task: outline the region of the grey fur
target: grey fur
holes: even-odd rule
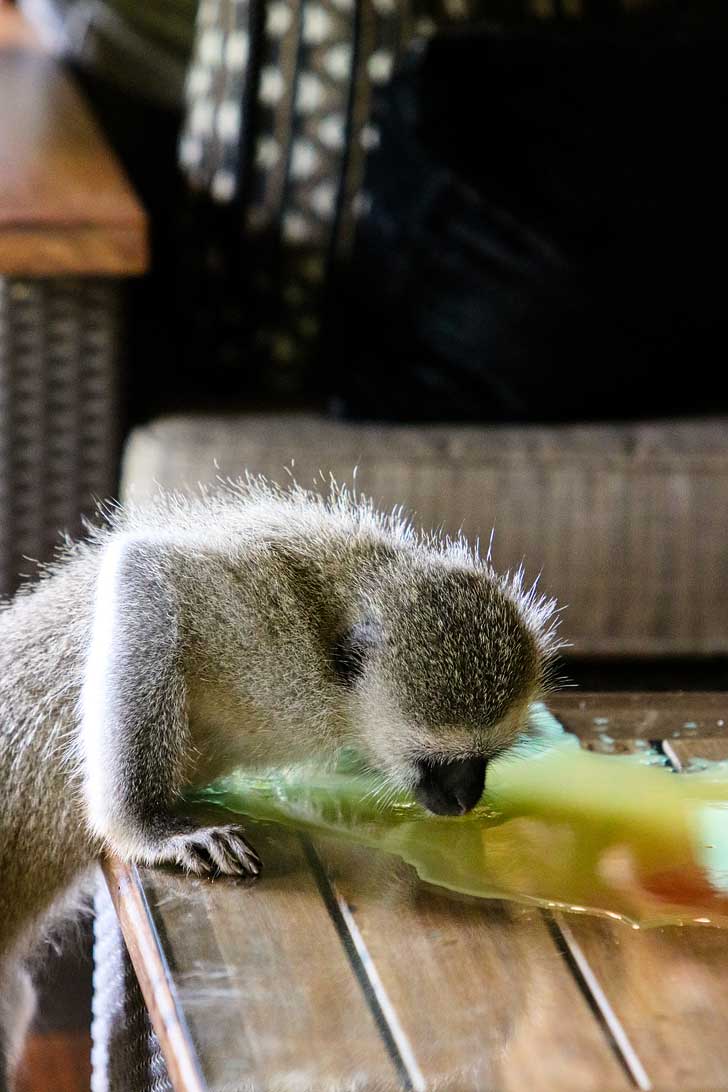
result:
[[[371,505],[335,488],[327,500],[294,487],[284,491],[258,481],[225,486],[195,498],[163,494],[152,506],[109,509],[106,525],[73,547],[40,579],[0,610],[0,969],[0,998],[19,980],[19,964],[44,928],[74,905],[94,862],[105,848],[135,861],[174,861],[193,872],[256,873],[258,860],[237,828],[197,830],[179,808],[183,790],[241,764],[275,763],[353,743],[396,783],[413,786],[418,760],[491,756],[512,745],[526,728],[526,707],[543,690],[555,644],[553,603],[523,590],[521,576],[500,577],[462,542],[418,535],[399,515],[381,516]],[[7,1003],[0,1012],[0,1042],[14,1034]]]

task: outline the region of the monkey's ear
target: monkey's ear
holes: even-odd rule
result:
[[[382,642],[382,630],[378,622],[371,618],[365,618],[348,627],[335,638],[331,648],[331,662],[337,678],[343,685],[351,687],[363,672],[368,657]]]

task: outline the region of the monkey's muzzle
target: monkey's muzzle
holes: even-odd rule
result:
[[[414,795],[417,802],[431,812],[440,815],[461,815],[471,810],[478,802],[484,789],[486,768],[487,763],[484,757],[432,763],[424,761],[417,762],[419,778],[414,789]]]

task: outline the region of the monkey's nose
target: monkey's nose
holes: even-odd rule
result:
[[[469,811],[478,803],[484,788],[486,768],[487,763],[483,757],[434,763],[418,762],[419,779],[414,789],[415,800],[428,810],[439,815],[462,815]]]

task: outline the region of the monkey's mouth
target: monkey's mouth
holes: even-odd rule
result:
[[[443,815],[463,815],[472,809],[479,801],[484,788],[487,762],[484,757],[431,762],[422,759],[416,763],[418,778],[414,788],[414,795],[417,802],[434,814]]]

